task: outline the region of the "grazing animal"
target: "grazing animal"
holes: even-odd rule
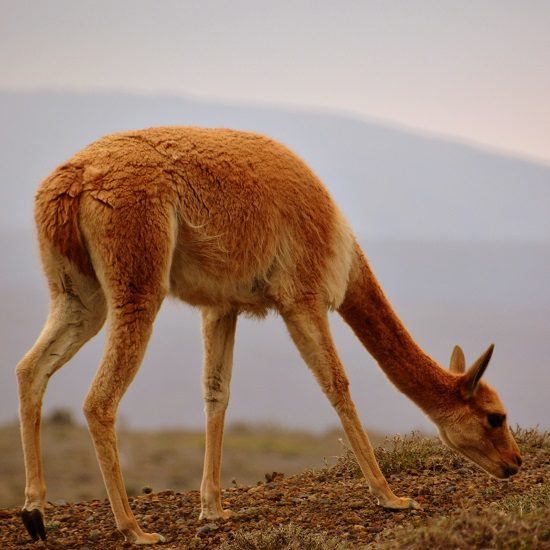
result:
[[[347,377],[332,340],[326,312],[337,310],[397,388],[414,401],[437,425],[444,442],[499,479],[515,475],[522,460],[506,421],[506,413],[496,392],[481,379],[492,354],[492,345],[467,371],[461,349],[455,347],[450,370],[443,369],[419,348],[392,309],[348,225],[321,182],[299,158],[281,144],[260,135],[223,129],[167,127],[112,134],[91,144],[47,176],[36,194],[35,215],[41,256],[52,300],[49,315],[39,338],[17,366],[21,430],[26,472],[26,499],[21,516],[33,539],[45,538],[44,517],[45,487],[41,461],[40,436],[41,404],[48,380],[109,320],[106,348],[83,407],[117,526],[129,542],[148,545],[164,540],[160,534],[143,532],[130,509],[120,467],[115,434],[115,421],[118,404],[140,366],[157,312],[167,293],[201,309],[204,344],[203,388],[206,418],[206,446],[201,492],[201,519],[227,518],[231,511],[221,508],[220,471],[224,417],[228,403],[236,322],[240,313],[262,317],[271,309],[282,315],[292,339],[338,415],[373,495],[384,508],[401,509],[418,506],[412,499],[395,496],[381,472],[349,392]]]

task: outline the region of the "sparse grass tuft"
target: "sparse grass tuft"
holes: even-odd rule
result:
[[[440,550],[468,550],[475,548],[522,549],[549,548],[550,542],[550,510],[539,509],[538,511],[521,517],[498,511],[468,512],[464,511],[445,517],[429,520],[427,524],[407,528],[387,534],[391,539],[384,542],[380,541],[376,548],[387,550],[402,548],[413,550],[424,550],[428,548],[436,548]]]
[[[243,531],[237,531],[234,536],[233,540],[224,542],[219,548],[222,550],[347,550],[349,547],[336,539],[330,537],[325,533],[311,532],[293,524],[289,524],[282,526],[276,526],[265,530]]]
[[[546,431],[540,431],[536,428],[522,428],[516,425],[516,428],[512,430],[515,438],[522,452],[531,452],[541,450],[550,450],[550,432]]]
[[[387,475],[395,474],[411,470],[424,470],[443,471],[453,469],[463,465],[463,460],[443,446],[437,438],[424,436],[415,431],[406,436],[397,435],[387,439],[383,445],[377,448],[375,454],[382,470]]]
[[[527,549],[550,548],[550,484],[542,483],[521,494],[512,494],[495,503],[487,509],[479,509],[475,511],[464,510],[445,516],[431,519],[424,525],[417,522],[402,529],[394,530],[387,530],[382,534],[376,547],[387,550],[401,548],[416,550],[431,548],[464,550],[474,548]],[[547,433],[540,433],[533,430],[516,430],[517,440],[529,451],[546,449],[548,444]]]
[[[544,509],[550,510],[550,484],[542,484],[536,486],[531,490],[524,494],[518,495],[511,495],[501,500],[498,504],[498,508],[503,511],[508,513],[515,514],[520,516]]]
[[[463,465],[464,461],[458,456],[450,451],[439,442],[437,438],[423,436],[417,432],[413,432],[407,436],[397,435],[386,438],[382,444],[375,449],[375,454],[381,469],[386,476],[397,474],[411,470],[420,471],[424,470],[443,471],[454,469]],[[346,447],[343,455],[339,457],[334,467],[336,473],[345,477],[360,477],[362,474],[351,449]]]
[[[327,475],[334,475],[335,477],[354,478],[360,477],[363,475],[357,461],[352,449],[345,445],[344,446],[344,453],[337,457],[335,465],[331,467],[327,464],[323,472],[323,476]]]

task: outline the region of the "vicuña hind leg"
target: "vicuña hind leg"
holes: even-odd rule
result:
[[[22,518],[30,534],[35,540],[39,538],[45,539],[44,518],[44,506],[46,490],[42,467],[40,433],[42,400],[49,378],[69,360],[81,347],[87,341],[99,331],[105,319],[105,301],[101,291],[95,282],[88,280],[86,286],[85,305],[79,295],[77,285],[72,282],[69,289],[52,291],[52,300],[47,321],[39,337],[34,345],[16,367],[18,383],[20,407],[20,424],[26,476],[25,502],[22,513]],[[68,275],[65,275],[65,284],[69,283]]]
[[[116,305],[110,305],[110,321],[105,354],[84,403],[84,410],[109,499],[116,521],[117,527],[129,542],[136,544],[153,544],[164,540],[162,535],[145,533],[140,528],[130,508],[120,466],[115,430],[116,413],[120,400],[140,366],[151,331],[153,322],[161,300],[156,296],[152,299],[134,296],[123,303]]]
[[[397,497],[391,490],[377,463],[371,444],[361,422],[349,392],[347,376],[335,349],[330,332],[326,312],[319,306],[315,304],[283,313],[284,318],[292,338],[305,361],[314,373],[323,390],[338,414],[361,469],[367,480],[371,491],[378,500],[379,504],[386,508],[396,509],[413,508],[418,506],[413,499]]]
[[[220,492],[220,474],[223,436],[225,412],[228,404],[236,321],[236,313],[221,313],[216,310],[204,308],[202,312],[202,326],[204,345],[204,361],[203,386],[206,420],[206,439],[203,475],[201,486],[201,510],[200,519],[228,518],[231,512],[222,508]]]
[[[115,432],[116,413],[121,399],[140,367],[151,332],[154,320],[169,287],[169,271],[174,242],[173,218],[160,202],[136,195],[131,208],[106,208],[103,203],[96,201],[82,202],[81,225],[97,275],[107,298],[109,322],[106,346],[102,360],[85,400],[84,411],[117,527],[129,542],[136,544],[153,544],[165,540],[160,534],[142,532],[130,508],[121,470]],[[151,396],[152,405],[158,396]]]

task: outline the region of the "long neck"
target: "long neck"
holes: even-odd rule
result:
[[[369,266],[360,248],[356,244],[356,259],[344,301],[337,311],[349,325],[395,386],[412,400],[429,415],[433,417],[443,408],[451,386],[452,375],[443,369],[423,351],[413,339],[394,311]]]

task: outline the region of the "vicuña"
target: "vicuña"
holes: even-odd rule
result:
[[[26,499],[21,516],[32,538],[46,538],[44,523],[45,486],[41,459],[40,426],[42,401],[48,380],[109,320],[106,349],[83,406],[117,527],[129,542],[148,545],[164,540],[160,534],[143,532],[130,509],[120,467],[115,434],[115,422],[118,404],[139,368],[161,303],[168,293],[200,309],[204,344],[203,388],[206,418],[206,446],[201,492],[201,518],[227,518],[231,512],[222,508],[220,493],[220,470],[225,412],[228,404],[235,330],[239,313],[263,317],[271,309],[281,314],[292,339],[338,415],[373,495],[384,508],[400,509],[418,506],[412,499],[395,496],[381,472],[349,392],[348,378],[332,341],[327,315],[330,310],[338,311],[396,387],[416,403],[437,425],[442,441],[499,479],[516,474],[522,459],[507,423],[505,410],[495,390],[481,380],[492,353],[492,346],[467,370],[462,351],[456,346],[447,371],[422,351],[392,309],[346,221],[325,188],[304,162],[284,146],[261,135],[223,129],[165,127],[113,134],[91,144],[58,168],[42,183],[36,195],[35,214],[41,258],[51,294],[51,309],[39,338],[17,366],[21,430],[26,472]]]

